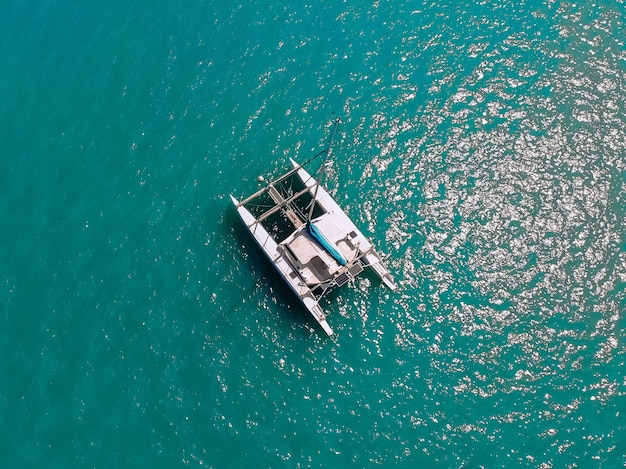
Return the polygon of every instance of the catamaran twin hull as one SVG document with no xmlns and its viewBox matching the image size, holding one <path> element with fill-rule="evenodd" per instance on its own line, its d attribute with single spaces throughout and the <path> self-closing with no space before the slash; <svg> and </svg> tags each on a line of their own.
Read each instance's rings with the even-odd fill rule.
<svg viewBox="0 0 626 469">
<path fill-rule="evenodd" d="M 372 245 L 322 186 L 301 166 L 291 159 L 292 169 L 241 202 L 231 195 L 232 201 L 246 226 L 267 257 L 314 318 L 328 335 L 334 334 L 319 303 L 323 294 L 333 287 L 341 287 L 369 266 L 388 288 L 394 290 L 396 285 L 389 271 Z"/>
</svg>

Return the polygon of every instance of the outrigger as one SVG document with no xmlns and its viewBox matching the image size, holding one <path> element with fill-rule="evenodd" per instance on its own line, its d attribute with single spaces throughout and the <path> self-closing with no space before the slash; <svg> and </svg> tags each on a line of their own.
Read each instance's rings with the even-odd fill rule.
<svg viewBox="0 0 626 469">
<path fill-rule="evenodd" d="M 396 290 L 396 284 L 388 269 L 374 247 L 322 186 L 322 180 L 340 119 L 335 119 L 327 148 L 302 165 L 290 158 L 292 168 L 277 178 L 269 182 L 260 190 L 240 201 L 231 195 L 231 199 L 240 217 L 255 240 L 267 257 L 313 317 L 329 336 L 334 334 L 319 303 L 323 295 L 334 287 L 341 287 L 369 267 L 389 289 Z M 324 158 L 316 179 L 302 167 L 323 154 Z"/>
</svg>

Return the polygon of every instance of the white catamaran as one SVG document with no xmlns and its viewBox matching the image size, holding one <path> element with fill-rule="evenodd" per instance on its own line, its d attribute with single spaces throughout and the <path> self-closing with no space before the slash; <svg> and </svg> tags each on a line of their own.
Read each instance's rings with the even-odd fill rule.
<svg viewBox="0 0 626 469">
<path fill-rule="evenodd" d="M 334 334 L 318 301 L 330 288 L 342 286 L 369 266 L 390 290 L 397 288 L 393 278 L 374 247 L 365 237 L 324 188 L 321 183 L 340 119 L 335 119 L 328 147 L 305 164 L 320 156 L 324 156 L 316 179 L 291 158 L 291 169 L 250 196 L 240 201 L 230 195 L 238 213 L 253 237 L 271 262 L 310 313 L 328 335 Z"/>
</svg>

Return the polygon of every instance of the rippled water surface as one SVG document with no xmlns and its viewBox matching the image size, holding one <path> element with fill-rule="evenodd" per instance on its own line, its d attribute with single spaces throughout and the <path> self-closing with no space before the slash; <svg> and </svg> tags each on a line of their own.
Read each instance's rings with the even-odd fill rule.
<svg viewBox="0 0 626 469">
<path fill-rule="evenodd" d="M 586 2 L 343 2 L 291 3 L 185 1 L 174 4 L 138 2 L 77 5 L 39 0 L 27 6 L 11 1 L 0 9 L 2 146 L 0 188 L 3 243 L 0 247 L 0 460 L 2 467 L 179 467 L 626 467 L 625 289 L 626 281 L 626 88 L 625 5 L 623 1 Z M 343 118 L 328 176 L 328 188 L 366 234 L 385 252 L 400 289 L 389 293 L 370 275 L 332 295 L 323 306 L 337 335 L 329 340 L 312 322 L 249 237 L 227 198 L 255 191 L 257 176 L 277 174 L 292 157 L 304 161 L 324 145 L 333 112 Z"/>
</svg>

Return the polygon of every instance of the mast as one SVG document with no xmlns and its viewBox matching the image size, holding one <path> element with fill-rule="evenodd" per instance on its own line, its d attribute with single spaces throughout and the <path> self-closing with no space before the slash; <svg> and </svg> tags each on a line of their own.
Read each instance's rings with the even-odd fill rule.
<svg viewBox="0 0 626 469">
<path fill-rule="evenodd" d="M 318 191 L 322 179 L 325 173 L 325 169 L 328 158 L 332 151 L 332 146 L 337 129 L 338 125 L 342 120 L 339 118 L 335 118 L 334 125 L 331 134 L 330 138 L 329 143 L 325 152 L 325 155 L 319 170 L 318 171 L 319 175 L 316 179 L 316 185 L 314 194 L 313 199 L 311 203 L 309 212 L 308 217 L 308 221 L 310 221 L 312 217 L 314 209 Z"/>
</svg>

